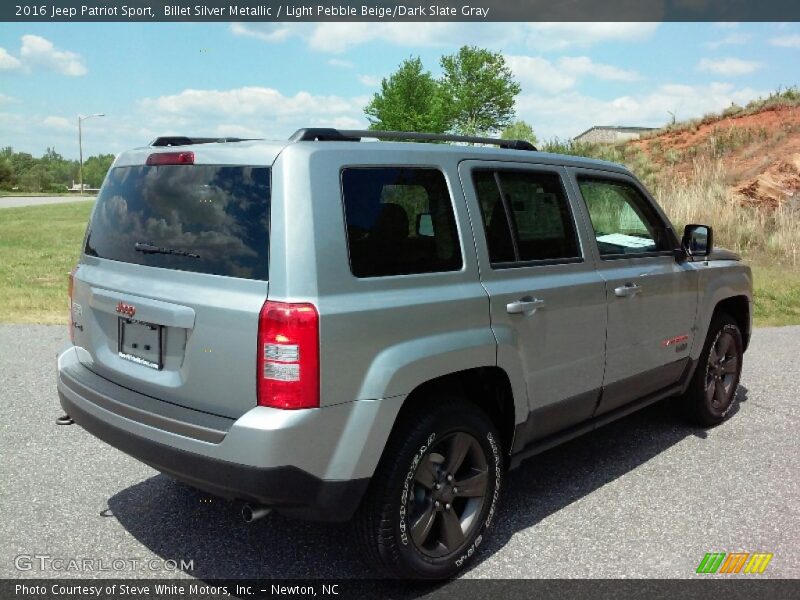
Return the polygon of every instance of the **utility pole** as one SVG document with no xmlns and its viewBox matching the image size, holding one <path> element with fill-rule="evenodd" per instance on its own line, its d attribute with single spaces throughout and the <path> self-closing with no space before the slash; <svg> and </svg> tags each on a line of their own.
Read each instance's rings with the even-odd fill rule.
<svg viewBox="0 0 800 600">
<path fill-rule="evenodd" d="M 93 115 L 84 116 L 78 115 L 78 121 L 79 147 L 79 177 L 80 193 L 82 196 L 84 192 L 83 171 L 82 140 L 82 121 L 94 117 L 104 117 L 104 113 L 91 114 Z"/>
</svg>

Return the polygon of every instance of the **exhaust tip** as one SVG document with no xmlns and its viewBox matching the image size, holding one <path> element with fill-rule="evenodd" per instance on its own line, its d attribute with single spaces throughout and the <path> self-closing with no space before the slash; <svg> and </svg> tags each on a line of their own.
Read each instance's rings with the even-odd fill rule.
<svg viewBox="0 0 800 600">
<path fill-rule="evenodd" d="M 266 516 L 271 513 L 271 508 L 259 505 L 245 504 L 242 509 L 242 517 L 245 523 L 251 523 Z"/>
<path fill-rule="evenodd" d="M 70 425 L 74 424 L 74 420 L 68 415 L 65 414 L 60 417 L 56 419 L 55 423 L 58 425 Z"/>
</svg>

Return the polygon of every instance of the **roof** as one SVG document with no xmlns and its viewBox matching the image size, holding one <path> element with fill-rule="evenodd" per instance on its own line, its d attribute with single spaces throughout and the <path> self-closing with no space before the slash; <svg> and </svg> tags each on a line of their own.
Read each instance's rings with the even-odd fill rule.
<svg viewBox="0 0 800 600">
<path fill-rule="evenodd" d="M 162 152 L 191 151 L 195 154 L 195 164 L 240 165 L 271 165 L 289 142 L 283 141 L 249 140 L 240 142 L 222 142 L 204 143 L 200 145 L 149 146 L 137 148 L 124 152 L 118 156 L 114 166 L 136 166 L 143 165 L 149 155 Z"/>
<path fill-rule="evenodd" d="M 492 147 L 396 141 L 294 141 L 244 140 L 240 142 L 214 142 L 195 145 L 153 147 L 149 146 L 130 150 L 119 155 L 114 167 L 143 165 L 151 153 L 174 152 L 178 150 L 191 150 L 195 156 L 195 164 L 270 166 L 285 149 L 292 148 L 303 149 L 310 152 L 340 152 L 363 147 L 364 152 L 390 154 L 399 152 L 419 154 L 441 153 L 457 155 L 457 160 L 494 160 L 584 167 L 627 172 L 624 166 L 607 161 L 570 155 L 565 155 L 536 151 L 523 151 L 512 149 Z M 398 159 L 387 156 L 387 161 Z"/>
<path fill-rule="evenodd" d="M 593 126 L 574 137 L 578 138 L 583 136 L 594 130 L 608 130 L 632 133 L 638 133 L 656 130 L 657 128 L 650 127 L 628 126 L 605 126 L 602 125 L 598 126 Z"/>
</svg>

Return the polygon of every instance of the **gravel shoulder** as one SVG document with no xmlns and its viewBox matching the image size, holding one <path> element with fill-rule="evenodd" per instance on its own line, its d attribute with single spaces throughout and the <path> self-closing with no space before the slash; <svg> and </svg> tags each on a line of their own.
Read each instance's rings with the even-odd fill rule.
<svg viewBox="0 0 800 600">
<path fill-rule="evenodd" d="M 75 202 L 86 202 L 95 200 L 94 196 L 89 197 L 69 196 L 12 196 L 8 197 L 0 197 L 0 209 L 5 208 L 9 208 L 44 205 L 49 204 L 63 204 Z"/>
</svg>

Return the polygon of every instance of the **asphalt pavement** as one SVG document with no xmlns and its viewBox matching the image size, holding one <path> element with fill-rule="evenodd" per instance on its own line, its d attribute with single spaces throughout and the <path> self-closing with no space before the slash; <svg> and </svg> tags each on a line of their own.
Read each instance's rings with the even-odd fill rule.
<svg viewBox="0 0 800 600">
<path fill-rule="evenodd" d="M 767 552 L 775 554 L 762 577 L 800 578 L 800 436 L 800 327 L 757 329 L 746 357 L 737 410 L 728 421 L 709 431 L 685 425 L 670 403 L 663 402 L 530 460 L 507 475 L 501 509 L 490 538 L 481 548 L 478 563 L 463 576 L 475 578 L 691 578 L 706 552 Z M 0 324 L 0 482 L 0 577 L 184 577 L 213 578 L 368 577 L 372 574 L 362 565 L 348 524 L 318 524 L 290 520 L 274 514 L 248 526 L 241 521 L 238 505 L 213 498 L 176 482 L 93 438 L 78 426 L 55 426 L 54 421 L 61 413 L 55 389 L 55 352 L 66 339 L 65 327 Z M 96 569 L 120 559 L 138 561 L 120 572 L 40 569 L 34 555 L 93 560 Z M 165 559 L 187 562 L 186 569 L 159 562 Z"/>
<path fill-rule="evenodd" d="M 79 196 L 20 196 L 0 197 L 0 209 L 5 208 L 10 208 L 42 205 L 51 204 L 60 204 L 83 201 L 93 201 L 96 196 Z"/>
</svg>

